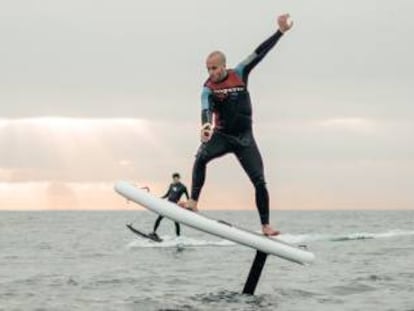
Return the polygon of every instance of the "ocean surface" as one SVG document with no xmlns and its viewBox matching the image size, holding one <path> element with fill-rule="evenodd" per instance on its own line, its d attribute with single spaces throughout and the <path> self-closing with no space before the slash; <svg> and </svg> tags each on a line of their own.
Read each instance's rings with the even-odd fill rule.
<svg viewBox="0 0 414 311">
<path fill-rule="evenodd" d="M 157 243 L 138 238 L 124 226 L 130 222 L 137 228 L 147 231 L 151 230 L 155 215 L 145 211 L 119 212 L 0 212 L 0 310 L 238 310 L 307 310 L 393 310 L 414 311 L 414 211 L 272 211 L 272 220 L 283 232 L 282 239 L 295 244 L 305 244 L 317 257 L 312 265 L 302 266 L 269 256 L 254 297 L 240 294 L 255 254 L 254 250 L 216 238 L 187 227 L 182 227 L 182 237 L 175 239 L 174 224 L 166 218 L 162 221 L 159 232 L 165 242 Z M 205 212 L 209 216 L 228 221 L 249 229 L 260 230 L 258 216 L 255 211 Z"/>
</svg>

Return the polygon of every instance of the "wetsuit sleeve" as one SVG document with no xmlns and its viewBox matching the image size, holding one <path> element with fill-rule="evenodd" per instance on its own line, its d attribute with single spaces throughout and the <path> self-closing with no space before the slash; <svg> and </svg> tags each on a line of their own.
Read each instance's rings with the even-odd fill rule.
<svg viewBox="0 0 414 311">
<path fill-rule="evenodd" d="M 201 96 L 201 121 L 203 126 L 206 123 L 212 123 L 212 106 L 210 102 L 210 96 L 212 92 L 211 91 L 208 87 L 203 87 L 202 93 Z"/>
<path fill-rule="evenodd" d="M 170 185 L 166 193 L 167 194 L 164 194 L 161 198 L 163 199 L 168 198 L 169 195 L 171 191 L 171 185 Z"/>
<path fill-rule="evenodd" d="M 244 60 L 236 66 L 235 70 L 238 75 L 246 82 L 248 76 L 250 72 L 266 55 L 276 44 L 283 35 L 283 33 L 279 30 L 257 47 L 254 52 L 250 55 Z"/>
</svg>

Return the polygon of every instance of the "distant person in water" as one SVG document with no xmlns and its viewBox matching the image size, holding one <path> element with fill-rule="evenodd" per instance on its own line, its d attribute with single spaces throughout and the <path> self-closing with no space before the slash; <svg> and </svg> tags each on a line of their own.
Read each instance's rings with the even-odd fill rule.
<svg viewBox="0 0 414 311">
<path fill-rule="evenodd" d="M 167 193 L 160 198 L 166 199 L 165 198 L 169 201 L 177 204 L 182 205 L 179 201 L 183 193 L 186 197 L 188 201 L 189 197 L 186 186 L 184 184 L 180 182 L 180 174 L 175 172 L 172 176 L 172 182 L 169 187 Z M 160 224 L 160 223 L 164 217 L 160 215 L 156 220 L 154 224 L 153 232 L 150 234 L 154 235 L 157 235 L 156 232 Z M 175 223 L 176 235 L 180 237 L 180 224 L 176 222 Z"/>
<path fill-rule="evenodd" d="M 198 211 L 197 203 L 205 181 L 206 167 L 209 162 L 228 153 L 233 153 L 250 179 L 255 189 L 256 203 L 260 218 L 263 235 L 279 235 L 279 231 L 272 228 L 269 223 L 269 196 L 265 181 L 263 161 L 253 134 L 252 121 L 252 106 L 248 89 L 248 79 L 251 72 L 263 59 L 285 33 L 292 27 L 292 23 L 288 21 L 289 14 L 278 16 L 277 21 L 278 29 L 269 38 L 263 42 L 245 59 L 233 69 L 226 68 L 226 57 L 222 51 L 214 51 L 209 54 L 206 60 L 206 66 L 209 76 L 203 87 L 201 97 L 201 145 L 198 150 L 193 167 L 192 178 L 191 198 L 186 204 L 186 208 Z"/>
</svg>

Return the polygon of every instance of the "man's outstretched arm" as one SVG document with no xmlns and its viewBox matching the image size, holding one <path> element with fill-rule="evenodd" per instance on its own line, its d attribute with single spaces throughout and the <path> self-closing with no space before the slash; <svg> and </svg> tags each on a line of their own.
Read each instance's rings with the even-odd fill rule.
<svg viewBox="0 0 414 311">
<path fill-rule="evenodd" d="M 162 196 L 160 197 L 163 199 L 168 198 L 169 195 L 171 191 L 171 185 L 170 185 L 166 193 Z"/>
<path fill-rule="evenodd" d="M 247 78 L 250 72 L 267 54 L 276 44 L 286 31 L 287 31 L 292 27 L 292 23 L 288 22 L 289 15 L 285 14 L 278 17 L 278 22 L 279 28 L 275 33 L 256 48 L 254 52 L 250 55 L 235 68 L 235 70 L 240 77 L 247 83 Z"/>
</svg>

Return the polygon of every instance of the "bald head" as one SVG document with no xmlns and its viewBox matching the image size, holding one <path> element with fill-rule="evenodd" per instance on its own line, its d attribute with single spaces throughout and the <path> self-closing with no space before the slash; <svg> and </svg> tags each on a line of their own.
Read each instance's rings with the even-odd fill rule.
<svg viewBox="0 0 414 311">
<path fill-rule="evenodd" d="M 220 51 L 212 51 L 208 56 L 206 62 L 207 69 L 211 80 L 214 82 L 218 82 L 224 79 L 227 73 L 226 70 L 226 58 L 224 53 Z"/>
<path fill-rule="evenodd" d="M 226 57 L 224 53 L 220 51 L 214 51 L 210 53 L 207 58 L 207 63 L 209 60 L 213 60 L 215 61 L 221 65 L 226 65 Z"/>
</svg>

